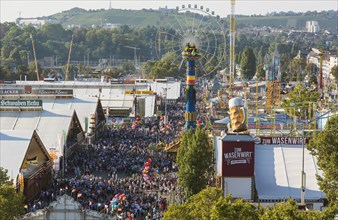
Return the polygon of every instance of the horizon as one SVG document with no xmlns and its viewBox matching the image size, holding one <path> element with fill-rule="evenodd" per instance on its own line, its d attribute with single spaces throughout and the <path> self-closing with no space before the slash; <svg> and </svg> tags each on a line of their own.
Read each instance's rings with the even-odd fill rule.
<svg viewBox="0 0 338 220">
<path fill-rule="evenodd" d="M 150 9 L 157 10 L 161 7 L 162 8 L 174 9 L 178 6 L 186 5 L 190 4 L 193 5 L 197 3 L 198 7 L 202 5 L 206 8 L 223 18 L 228 16 L 230 13 L 230 0 L 224 1 L 219 0 L 213 1 L 207 1 L 195 0 L 193 4 L 191 1 L 177 1 L 173 0 L 165 1 L 154 1 L 148 0 L 144 1 L 124 0 L 126 1 L 114 0 L 98 0 L 100 1 L 84 0 L 80 1 L 76 0 L 22 0 L 0 0 L 0 22 L 14 22 L 18 18 L 28 18 L 45 17 L 75 8 L 79 8 L 87 10 L 96 10 L 103 9 L 108 10 L 111 4 L 111 9 L 118 9 L 135 10 Z M 273 12 L 297 12 L 318 11 L 316 12 L 333 10 L 337 11 L 338 5 L 338 1 L 334 0 L 326 0 L 322 1 L 310 0 L 261 0 L 257 1 L 251 0 L 236 0 L 235 13 L 237 15 L 266 15 Z"/>
</svg>

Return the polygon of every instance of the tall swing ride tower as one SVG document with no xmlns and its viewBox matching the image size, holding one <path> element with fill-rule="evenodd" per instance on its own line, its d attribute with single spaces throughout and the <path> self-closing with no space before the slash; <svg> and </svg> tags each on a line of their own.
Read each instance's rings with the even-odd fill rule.
<svg viewBox="0 0 338 220">
<path fill-rule="evenodd" d="M 185 129 L 186 131 L 190 129 L 191 128 L 195 128 L 196 126 L 196 120 L 197 116 L 196 109 L 196 88 L 195 83 L 196 79 L 195 68 L 195 61 L 197 61 L 201 55 L 195 45 L 190 45 L 190 43 L 187 43 L 182 55 L 183 60 L 186 61 L 186 71 L 187 75 L 186 88 L 186 102 L 185 123 Z"/>
</svg>

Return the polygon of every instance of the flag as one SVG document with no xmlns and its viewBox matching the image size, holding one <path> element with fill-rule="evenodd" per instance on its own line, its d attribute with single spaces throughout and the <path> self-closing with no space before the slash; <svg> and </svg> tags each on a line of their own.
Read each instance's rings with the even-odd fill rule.
<svg viewBox="0 0 338 220">
<path fill-rule="evenodd" d="M 84 118 L 85 122 L 85 132 L 89 131 L 88 130 L 88 117 L 86 117 Z"/>
</svg>

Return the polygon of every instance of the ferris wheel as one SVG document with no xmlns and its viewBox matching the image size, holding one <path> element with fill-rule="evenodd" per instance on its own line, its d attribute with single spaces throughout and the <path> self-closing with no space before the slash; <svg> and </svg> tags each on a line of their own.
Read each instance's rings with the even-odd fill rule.
<svg viewBox="0 0 338 220">
<path fill-rule="evenodd" d="M 156 54 L 158 59 L 168 52 L 173 52 L 175 55 L 170 56 L 172 64 L 180 64 L 182 59 L 181 54 L 187 43 L 194 44 L 199 50 L 201 54 L 200 61 L 196 67 L 197 75 L 206 76 L 212 73 L 217 73 L 217 71 L 224 69 L 225 65 L 226 49 L 226 36 L 224 28 L 224 24 L 218 15 L 217 17 L 214 12 L 202 6 L 188 4 L 188 5 L 177 6 L 176 9 L 166 9 L 161 12 L 160 19 L 158 23 L 158 29 L 155 41 Z"/>
</svg>

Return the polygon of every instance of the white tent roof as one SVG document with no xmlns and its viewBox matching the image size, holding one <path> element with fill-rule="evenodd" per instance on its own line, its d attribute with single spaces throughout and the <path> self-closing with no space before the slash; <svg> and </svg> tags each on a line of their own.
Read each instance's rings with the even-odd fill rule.
<svg viewBox="0 0 338 220">
<path fill-rule="evenodd" d="M 18 132 L 26 130 L 36 130 L 43 143 L 48 151 L 50 147 L 54 147 L 61 144 L 60 141 L 60 137 L 63 131 L 68 131 L 73 112 L 72 110 L 61 110 L 50 112 L 52 111 L 44 110 L 40 112 L 1 112 L 0 124 L 1 130 L 12 130 Z"/>
<path fill-rule="evenodd" d="M 78 96 L 71 98 L 73 99 L 43 99 L 43 107 L 44 111 L 47 111 L 52 113 L 65 115 L 70 116 L 72 115 L 74 110 L 75 110 L 79 120 L 83 129 L 85 129 L 85 122 L 84 118 L 86 117 L 90 118 L 91 116 L 96 110 L 98 99 L 99 98 L 95 96 L 83 95 L 76 95 Z M 68 123 L 67 126 L 69 125 Z"/>
<path fill-rule="evenodd" d="M 150 89 L 160 95 L 164 96 L 167 95 L 167 99 L 171 99 L 175 100 L 179 98 L 180 96 L 181 86 L 181 82 L 177 81 L 173 82 L 152 82 L 147 84 L 152 88 Z M 167 93 L 166 95 L 165 88 L 167 88 Z"/>
<path fill-rule="evenodd" d="M 255 149 L 255 176 L 256 188 L 258 193 L 258 197 L 260 200 L 279 199 L 286 199 L 290 197 L 296 199 L 300 199 L 301 192 L 300 188 L 301 184 L 302 156 L 302 145 L 266 145 L 256 144 Z M 314 200 L 324 198 L 324 193 L 319 188 L 316 177 L 316 174 L 320 175 L 323 173 L 318 168 L 316 162 L 316 158 L 310 154 L 308 150 L 305 147 L 304 160 L 304 168 L 306 175 L 306 181 L 305 200 Z"/>
<path fill-rule="evenodd" d="M 30 142 L 33 135 L 33 130 L 2 130 L 1 128 L 0 135 L 0 166 L 8 170 L 7 175 L 12 179 L 16 180 L 17 174 L 19 173 L 21 165 L 23 161 Z"/>
</svg>

